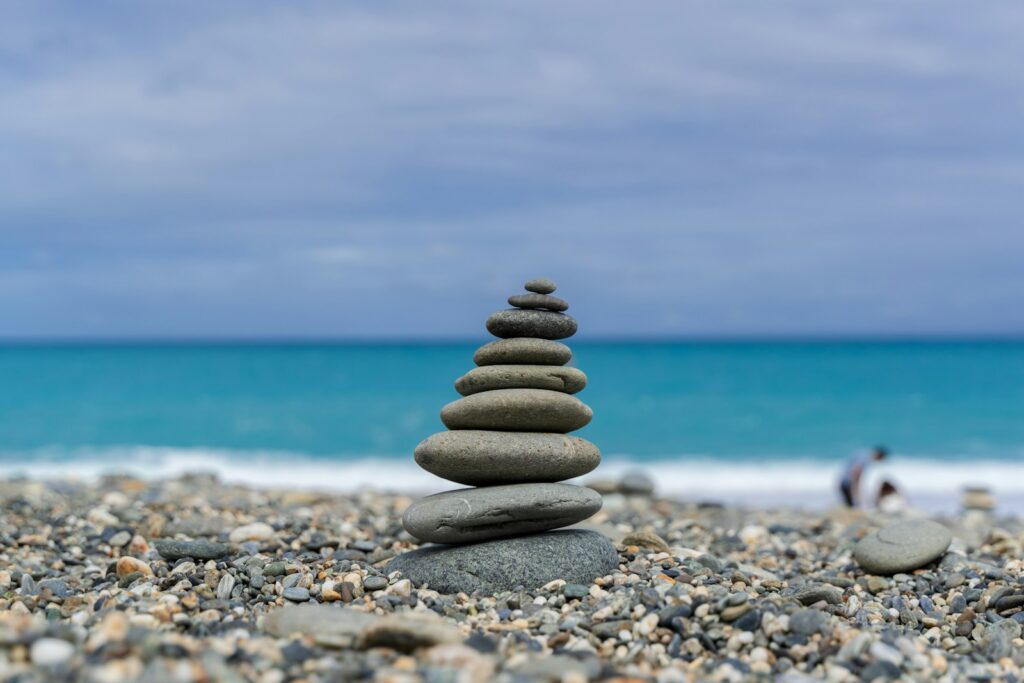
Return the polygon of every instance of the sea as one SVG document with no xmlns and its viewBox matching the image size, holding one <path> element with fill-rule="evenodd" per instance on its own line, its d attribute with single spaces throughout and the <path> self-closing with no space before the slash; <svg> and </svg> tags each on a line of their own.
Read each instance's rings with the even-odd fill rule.
<svg viewBox="0 0 1024 683">
<path fill-rule="evenodd" d="M 893 453 L 865 482 L 869 493 L 883 478 L 893 482 L 914 507 L 954 510 L 965 486 L 988 486 L 1004 510 L 1024 511 L 1024 341 L 895 341 L 577 342 L 572 363 L 586 373 L 590 383 L 578 396 L 594 410 L 593 423 L 576 433 L 600 446 L 604 462 L 590 477 L 614 478 L 633 468 L 647 471 L 663 495 L 702 501 L 823 507 L 837 502 L 836 481 L 845 460 L 879 443 Z M 444 428 L 438 416 L 442 405 L 458 398 L 452 382 L 471 368 L 477 341 L 450 343 L 29 343 L 0 345 L 0 477 L 95 478 L 108 472 L 160 478 L 195 471 L 214 472 L 227 481 L 348 491 L 366 488 L 415 492 L 444 490 L 455 486 L 417 468 L 412 455 L 417 442 Z"/>
</svg>

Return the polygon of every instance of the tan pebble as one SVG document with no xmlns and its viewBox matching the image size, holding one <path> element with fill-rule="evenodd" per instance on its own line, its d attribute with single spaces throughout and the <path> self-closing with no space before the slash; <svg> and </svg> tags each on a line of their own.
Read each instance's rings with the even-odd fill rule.
<svg viewBox="0 0 1024 683">
<path fill-rule="evenodd" d="M 417 663 L 415 658 L 408 656 L 400 656 L 393 663 L 394 668 L 405 671 L 416 671 Z"/>
<path fill-rule="evenodd" d="M 149 546 L 146 540 L 140 534 L 135 534 L 131 540 L 128 547 L 129 552 L 134 555 L 141 555 L 149 551 Z"/>
<path fill-rule="evenodd" d="M 152 570 L 147 563 L 132 557 L 122 557 L 117 561 L 116 568 L 116 573 L 119 578 L 134 572 L 140 572 L 148 576 L 153 576 Z"/>
<path fill-rule="evenodd" d="M 333 589 L 324 588 L 321 592 L 321 596 L 325 602 L 333 602 L 341 600 L 342 595 Z"/>
</svg>

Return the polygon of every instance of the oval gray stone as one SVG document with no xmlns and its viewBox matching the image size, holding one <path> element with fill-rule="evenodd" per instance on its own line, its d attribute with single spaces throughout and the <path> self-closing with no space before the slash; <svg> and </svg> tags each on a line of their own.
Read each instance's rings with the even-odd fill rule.
<svg viewBox="0 0 1024 683">
<path fill-rule="evenodd" d="M 474 355 L 474 363 L 479 366 L 510 364 L 565 365 L 571 359 L 572 353 L 569 347 L 557 341 L 535 338 L 510 338 L 491 342 L 479 348 Z"/>
<path fill-rule="evenodd" d="M 543 294 L 551 294 L 556 290 L 556 286 L 554 282 L 546 278 L 536 278 L 525 283 L 524 288 L 528 291 Z"/>
<path fill-rule="evenodd" d="M 854 550 L 854 558 L 865 572 L 873 574 L 888 575 L 911 571 L 926 565 L 942 556 L 948 548 L 952 540 L 951 532 L 943 525 L 930 520 L 910 520 L 896 523 L 871 533 L 859 541 Z"/>
<path fill-rule="evenodd" d="M 458 379 L 455 383 L 456 391 L 465 396 L 485 391 L 513 388 L 528 388 L 543 389 L 572 394 L 580 391 L 586 386 L 587 376 L 577 368 L 558 366 L 532 365 L 492 365 L 475 368 Z"/>
<path fill-rule="evenodd" d="M 531 294 L 513 295 L 508 298 L 509 305 L 519 308 L 526 309 L 544 309 L 561 312 L 569 309 L 568 303 L 563 299 L 549 295 L 530 293 Z"/>
<path fill-rule="evenodd" d="M 470 395 L 445 405 L 441 412 L 441 421 L 450 429 L 470 429 L 512 431 L 529 431 L 567 433 L 583 427 L 591 421 L 592 410 L 578 399 L 562 392 L 538 389 L 499 389 Z"/>
<path fill-rule="evenodd" d="M 526 483 L 491 487 L 458 489 L 421 498 L 410 505 L 403 517 L 403 526 L 406 531 L 421 541 L 446 544 L 471 543 L 484 540 L 542 532 L 573 524 L 588 518 L 601 508 L 602 499 L 599 493 L 587 488 L 561 483 Z"/>
<path fill-rule="evenodd" d="M 434 434 L 420 443 L 415 450 L 415 460 L 423 469 L 445 479 L 470 486 L 489 486 L 501 484 L 536 482 L 556 482 L 585 474 L 595 469 L 600 462 L 600 450 L 592 443 L 580 438 L 562 434 L 531 432 L 500 432 L 476 430 L 456 430 Z"/>
<path fill-rule="evenodd" d="M 590 584 L 595 578 L 614 572 L 620 557 L 611 542 L 599 533 L 587 530 L 571 529 L 515 538 L 495 540 L 463 546 L 428 546 L 405 553 L 393 559 L 386 567 L 387 572 L 399 571 L 417 586 L 428 585 L 430 589 L 446 594 L 479 592 L 491 595 L 521 587 L 531 591 L 557 579 L 576 584 Z"/>
<path fill-rule="evenodd" d="M 496 336 L 501 338 L 524 337 L 533 337 L 554 340 L 570 337 L 577 331 L 577 323 L 575 319 L 563 313 L 541 310 L 505 309 L 492 314 L 486 321 L 486 329 Z"/>
</svg>

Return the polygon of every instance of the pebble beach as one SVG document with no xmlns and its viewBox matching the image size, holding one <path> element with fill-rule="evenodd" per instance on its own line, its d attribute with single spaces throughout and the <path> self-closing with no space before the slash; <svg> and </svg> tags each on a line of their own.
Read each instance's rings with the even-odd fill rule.
<svg viewBox="0 0 1024 683">
<path fill-rule="evenodd" d="M 6 480 L 0 487 L 0 679 L 11 681 L 455 681 L 731 681 L 1018 680 L 1024 665 L 1022 555 L 1024 523 L 979 511 L 937 519 L 953 536 L 947 552 L 921 568 L 889 576 L 866 574 L 854 556 L 859 540 L 898 520 L 849 510 L 752 509 L 660 499 L 642 491 L 605 493 L 602 511 L 578 526 L 605 534 L 616 546 L 618 567 L 586 585 L 554 581 L 530 590 L 443 595 L 388 569 L 394 557 L 419 545 L 400 525 L 413 496 L 375 492 L 346 495 L 244 487 L 199 474 L 154 482 L 114 475 L 89 483 Z"/>
</svg>

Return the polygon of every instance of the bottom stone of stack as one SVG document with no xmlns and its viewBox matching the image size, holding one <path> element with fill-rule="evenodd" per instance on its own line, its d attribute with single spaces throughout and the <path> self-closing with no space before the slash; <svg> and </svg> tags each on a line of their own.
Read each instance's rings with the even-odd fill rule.
<svg viewBox="0 0 1024 683">
<path fill-rule="evenodd" d="M 387 572 L 398 571 L 418 586 L 426 584 L 433 590 L 446 594 L 478 591 L 490 594 L 522 587 L 528 590 L 536 589 L 558 578 L 570 583 L 588 584 L 596 578 L 614 572 L 618 564 L 618 554 L 612 543 L 604 536 L 594 531 L 575 529 L 566 529 L 528 536 L 500 539 L 459 546 L 431 545 L 399 555 L 387 565 Z"/>
</svg>

